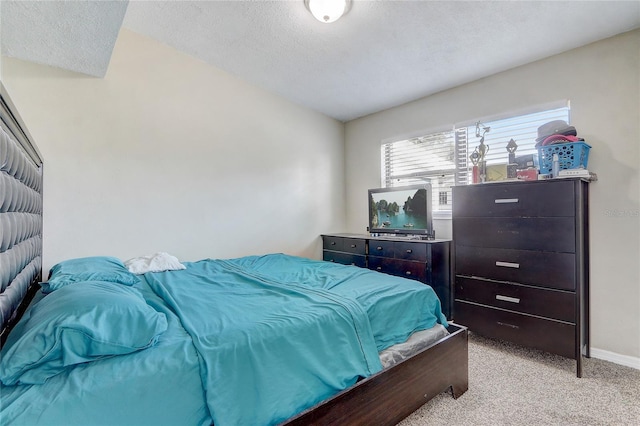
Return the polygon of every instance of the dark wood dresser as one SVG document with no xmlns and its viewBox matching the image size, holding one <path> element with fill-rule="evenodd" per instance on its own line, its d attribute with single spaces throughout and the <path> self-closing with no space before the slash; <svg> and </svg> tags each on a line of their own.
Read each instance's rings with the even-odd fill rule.
<svg viewBox="0 0 640 426">
<path fill-rule="evenodd" d="M 413 279 L 429 285 L 433 288 L 441 302 L 443 312 L 448 319 L 452 319 L 453 290 L 451 280 L 451 240 L 416 240 L 399 237 L 372 237 L 367 235 L 351 234 L 330 234 L 323 236 L 323 260 L 357 266 L 397 276 Z"/>
<path fill-rule="evenodd" d="M 589 357 L 589 291 L 588 182 L 578 179 L 558 179 L 532 182 L 504 182 L 453 187 L 453 225 L 455 288 L 454 317 L 457 322 L 468 327 L 470 331 L 576 359 L 578 378 L 582 375 L 582 354 Z"/>
</svg>

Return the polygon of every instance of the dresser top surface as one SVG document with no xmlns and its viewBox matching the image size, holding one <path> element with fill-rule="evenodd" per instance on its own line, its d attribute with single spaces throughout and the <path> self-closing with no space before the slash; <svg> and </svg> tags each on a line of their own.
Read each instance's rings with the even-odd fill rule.
<svg viewBox="0 0 640 426">
<path fill-rule="evenodd" d="M 353 238 L 373 240 L 395 241 L 402 242 L 410 242 L 433 243 L 450 242 L 450 239 L 439 239 L 427 240 L 420 237 L 398 236 L 372 236 L 365 234 L 341 233 L 330 233 L 326 234 L 322 234 L 322 236 L 332 237 Z"/>
<path fill-rule="evenodd" d="M 580 181 L 586 183 L 592 182 L 589 179 L 580 177 L 564 177 L 562 178 L 548 179 L 544 179 L 529 181 L 522 180 L 516 179 L 496 181 L 492 181 L 488 182 L 464 185 L 459 185 L 456 187 L 486 187 L 490 186 L 511 185 L 524 185 L 547 184 L 551 184 L 560 182 L 575 181 Z"/>
</svg>

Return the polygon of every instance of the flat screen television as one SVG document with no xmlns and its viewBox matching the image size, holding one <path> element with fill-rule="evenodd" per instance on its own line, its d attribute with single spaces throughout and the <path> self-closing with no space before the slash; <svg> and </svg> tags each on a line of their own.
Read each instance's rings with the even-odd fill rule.
<svg viewBox="0 0 640 426">
<path fill-rule="evenodd" d="M 369 207 L 369 232 L 374 236 L 380 234 L 389 234 L 414 235 L 423 238 L 431 239 L 435 237 L 432 222 L 432 189 L 431 184 L 420 184 L 411 186 L 368 189 Z"/>
</svg>

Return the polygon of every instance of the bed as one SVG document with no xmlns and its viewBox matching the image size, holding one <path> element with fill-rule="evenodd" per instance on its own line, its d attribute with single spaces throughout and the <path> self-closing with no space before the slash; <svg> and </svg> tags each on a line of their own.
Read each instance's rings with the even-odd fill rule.
<svg viewBox="0 0 640 426">
<path fill-rule="evenodd" d="M 456 398 L 468 389 L 467 331 L 464 327 L 447 323 L 433 289 L 417 282 L 364 269 L 275 253 L 262 256 L 180 262 L 165 253 L 158 254 L 166 260 L 162 268 L 132 271 L 132 265 L 110 256 L 70 259 L 53 266 L 50 277 L 42 283 L 41 258 L 41 217 L 42 161 L 9 103 L 4 103 L 3 120 L 3 140 L 11 144 L 11 156 L 23 166 L 2 166 L 3 188 L 9 187 L 21 202 L 1 202 L 2 239 L 8 242 L 0 253 L 3 267 L 0 307 L 2 314 L 2 340 L 0 422 L 4 424 L 218 424 L 395 424 L 437 394 L 449 389 Z"/>
</svg>

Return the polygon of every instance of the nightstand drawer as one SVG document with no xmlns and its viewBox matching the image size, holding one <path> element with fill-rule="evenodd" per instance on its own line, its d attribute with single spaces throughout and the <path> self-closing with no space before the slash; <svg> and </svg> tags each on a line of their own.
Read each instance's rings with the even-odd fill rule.
<svg viewBox="0 0 640 426">
<path fill-rule="evenodd" d="M 479 277 L 566 290 L 575 290 L 576 276 L 575 253 L 557 253 L 536 251 L 473 247 L 457 245 L 455 253 L 456 274 L 461 275 Z"/>
<path fill-rule="evenodd" d="M 337 252 L 325 250 L 323 252 L 323 260 L 326 261 L 338 263 L 346 265 L 351 265 L 366 268 L 366 257 L 363 255 L 352 254 L 341 252 Z"/>
<path fill-rule="evenodd" d="M 538 288 L 514 284 L 468 278 L 456 276 L 455 295 L 456 300 L 466 301 L 533 315 L 574 323 L 576 316 L 575 293 Z"/>
<path fill-rule="evenodd" d="M 571 181 L 550 183 L 542 182 L 494 183 L 486 185 L 480 185 L 458 186 L 453 188 L 453 215 L 457 217 L 542 217 L 575 216 L 575 208 L 574 185 Z"/>
<path fill-rule="evenodd" d="M 369 269 L 374 270 L 392 275 L 408 278 L 425 282 L 426 278 L 426 264 L 418 262 L 369 256 Z"/>
<path fill-rule="evenodd" d="M 525 346 L 536 348 L 574 359 L 578 358 L 575 341 L 575 325 L 531 316 L 456 300 L 454 310 L 456 323 L 467 326 L 476 333 L 490 337 L 510 341 Z"/>
<path fill-rule="evenodd" d="M 562 217 L 548 218 L 474 218 L 463 217 L 455 219 L 455 225 L 453 229 L 453 238 L 457 245 L 525 250 L 536 250 L 571 253 L 575 253 L 575 219 Z"/>
</svg>

